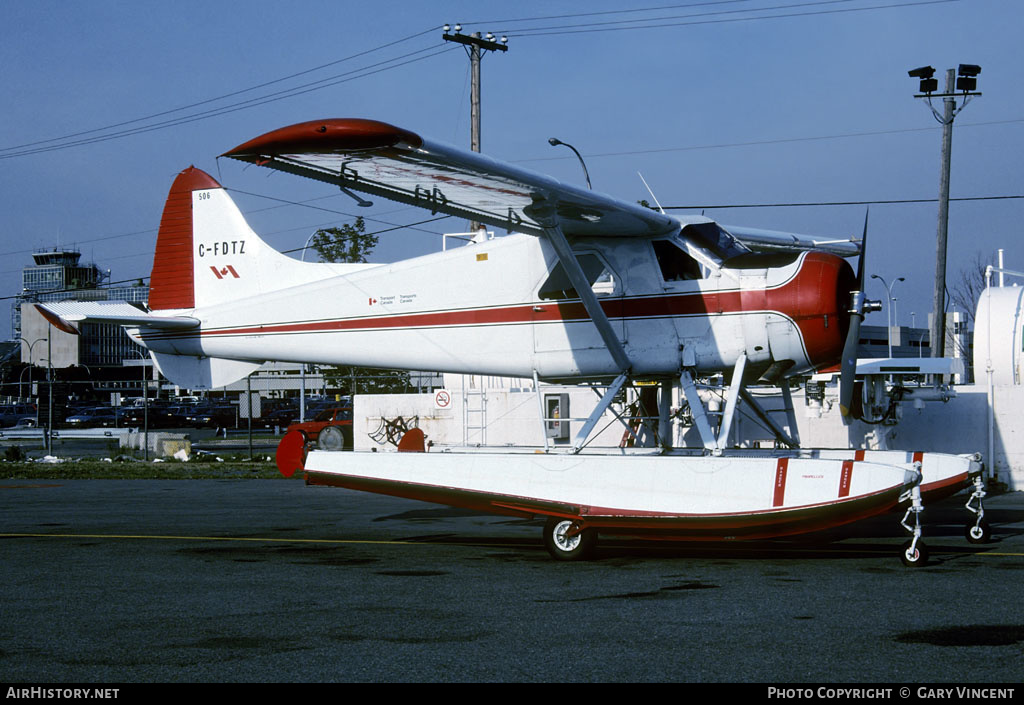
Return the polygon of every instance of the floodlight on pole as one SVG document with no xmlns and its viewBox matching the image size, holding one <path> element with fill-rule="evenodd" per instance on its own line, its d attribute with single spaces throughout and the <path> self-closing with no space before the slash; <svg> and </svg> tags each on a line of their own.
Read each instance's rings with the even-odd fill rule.
<svg viewBox="0 0 1024 705">
<path fill-rule="evenodd" d="M 929 94 L 935 92 L 938 86 L 937 79 L 933 78 L 935 70 L 932 66 L 926 66 L 908 71 L 910 77 L 920 79 L 920 93 Z"/>
</svg>

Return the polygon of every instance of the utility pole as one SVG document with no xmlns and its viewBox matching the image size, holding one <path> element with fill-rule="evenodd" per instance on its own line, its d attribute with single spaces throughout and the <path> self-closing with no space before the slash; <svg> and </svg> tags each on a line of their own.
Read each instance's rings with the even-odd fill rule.
<svg viewBox="0 0 1024 705">
<path fill-rule="evenodd" d="M 939 82 L 934 77 L 935 70 L 931 65 L 908 71 L 910 77 L 920 79 L 920 93 L 914 97 L 927 99 L 934 117 L 943 127 L 936 254 L 935 285 L 933 296 L 933 318 L 930 330 L 931 355 L 935 358 L 945 357 L 945 303 L 949 200 L 952 130 L 955 117 L 966 105 L 972 96 L 981 96 L 976 90 L 976 78 L 981 70 L 981 66 L 960 64 L 958 70 L 947 69 L 944 93 L 934 94 Z M 932 97 L 943 97 L 943 113 L 939 113 L 931 104 Z M 958 108 L 955 99 L 959 96 L 964 99 Z"/>
<path fill-rule="evenodd" d="M 478 32 L 468 35 L 461 34 L 461 24 L 455 24 L 455 35 L 449 34 L 450 26 L 446 24 L 442 38 L 446 41 L 450 41 L 462 44 L 467 47 L 467 51 L 471 64 L 471 150 L 475 152 L 481 152 L 481 104 L 480 100 L 481 92 L 481 79 L 480 66 L 483 51 L 498 51 L 507 52 L 507 37 L 502 37 L 499 41 L 495 41 L 494 35 L 489 33 L 484 37 Z"/>
<path fill-rule="evenodd" d="M 942 148 L 940 177 L 935 284 L 933 295 L 933 308 L 934 314 L 932 326 L 932 358 L 944 357 L 945 349 L 945 287 L 947 248 L 952 129 L 955 112 L 955 98 L 948 94 L 944 99 Z M 953 68 L 946 71 L 945 93 L 949 94 L 953 93 L 955 77 Z"/>
<path fill-rule="evenodd" d="M 442 38 L 446 41 L 456 42 L 465 46 L 471 63 L 471 150 L 479 153 L 481 149 L 481 59 L 484 51 L 498 51 L 507 52 L 507 37 L 501 37 L 500 41 L 495 41 L 494 35 L 489 33 L 484 37 L 478 32 L 468 35 L 461 34 L 461 25 L 456 23 L 454 35 L 448 33 L 451 27 L 445 24 Z M 481 228 L 480 223 L 472 222 L 470 226 L 470 231 L 475 232 Z"/>
</svg>

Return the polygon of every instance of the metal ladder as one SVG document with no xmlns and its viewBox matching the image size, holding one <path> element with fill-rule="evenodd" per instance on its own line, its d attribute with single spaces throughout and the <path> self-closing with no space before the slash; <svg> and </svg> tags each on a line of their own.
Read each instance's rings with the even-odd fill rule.
<svg viewBox="0 0 1024 705">
<path fill-rule="evenodd" d="M 475 445 L 486 446 L 487 406 L 487 398 L 486 389 L 483 385 L 484 377 L 477 375 L 463 375 L 463 442 L 464 446 Z"/>
</svg>

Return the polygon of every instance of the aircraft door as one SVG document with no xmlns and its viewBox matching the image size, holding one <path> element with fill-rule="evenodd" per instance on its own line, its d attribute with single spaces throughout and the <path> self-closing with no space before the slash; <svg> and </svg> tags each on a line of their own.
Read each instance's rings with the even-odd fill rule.
<svg viewBox="0 0 1024 705">
<path fill-rule="evenodd" d="M 533 308 L 534 349 L 539 361 L 545 356 L 563 354 L 579 355 L 591 351 L 603 351 L 606 347 L 561 264 L 556 262 L 538 289 L 537 302 Z M 620 342 L 625 342 L 625 332 L 622 309 L 623 303 L 622 283 L 601 254 L 594 252 L 578 252 L 576 258 Z M 546 366 L 538 363 L 541 370 Z"/>
</svg>

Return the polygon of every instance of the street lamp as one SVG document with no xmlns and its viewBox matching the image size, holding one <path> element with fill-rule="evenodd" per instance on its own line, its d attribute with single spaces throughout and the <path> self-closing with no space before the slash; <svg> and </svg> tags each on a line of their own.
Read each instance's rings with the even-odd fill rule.
<svg viewBox="0 0 1024 705">
<path fill-rule="evenodd" d="M 900 277 L 893 281 L 892 284 L 887 284 L 885 278 L 872 273 L 871 278 L 880 280 L 887 290 L 889 302 L 889 306 L 887 307 L 888 339 L 888 356 L 892 359 L 892 319 L 894 318 L 893 311 L 896 299 L 892 294 L 892 288 L 898 282 L 905 281 L 905 277 Z"/>
<path fill-rule="evenodd" d="M 592 187 L 588 171 L 584 161 L 582 157 L 576 148 L 569 144 L 561 141 L 553 137 L 548 139 L 550 146 L 556 146 L 561 145 L 569 147 L 576 155 L 583 169 L 586 181 L 588 185 L 588 189 L 592 190 Z"/>
<path fill-rule="evenodd" d="M 304 261 L 304 258 L 307 250 L 312 239 L 316 236 L 319 231 L 315 231 L 308 237 L 302 250 L 300 261 Z"/>
<path fill-rule="evenodd" d="M 34 366 L 33 361 L 33 346 L 37 343 L 46 340 L 46 338 L 40 338 L 30 343 L 24 338 L 18 338 L 21 342 L 28 346 L 29 354 L 29 380 L 30 396 L 31 394 L 31 386 L 32 378 L 31 371 Z M 19 402 L 21 398 L 21 379 L 19 376 Z M 22 377 L 24 373 L 24 370 L 22 370 Z"/>
</svg>

